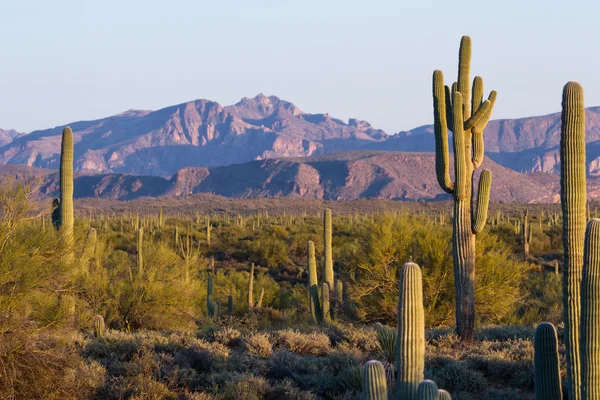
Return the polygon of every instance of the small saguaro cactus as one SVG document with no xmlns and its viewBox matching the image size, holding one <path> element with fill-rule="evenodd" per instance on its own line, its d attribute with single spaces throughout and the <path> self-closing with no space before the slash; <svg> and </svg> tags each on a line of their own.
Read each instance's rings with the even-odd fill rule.
<svg viewBox="0 0 600 400">
<path fill-rule="evenodd" d="M 92 227 L 88 231 L 86 235 L 81 254 L 80 259 L 81 264 L 85 271 L 87 271 L 87 264 L 90 259 L 94 257 L 96 247 L 97 239 L 97 234 L 96 229 Z"/>
<path fill-rule="evenodd" d="M 265 292 L 265 291 L 264 287 L 261 287 L 261 291 L 259 297 L 259 299 L 256 305 L 257 308 L 260 309 L 262 308 Z"/>
<path fill-rule="evenodd" d="M 138 274 L 141 277 L 143 273 L 143 228 L 141 227 L 136 230 L 136 255 Z"/>
<path fill-rule="evenodd" d="M 60 228 L 60 199 L 55 197 L 52 201 L 51 210 L 51 219 L 53 227 L 57 230 Z"/>
<path fill-rule="evenodd" d="M 534 378 L 535 400 L 562 400 L 562 395 L 559 361 L 558 344 L 556 329 L 551 323 L 543 322 L 537 326 L 534 337 Z"/>
<path fill-rule="evenodd" d="M 94 331 L 94 335 L 97 339 L 98 338 L 102 337 L 105 329 L 105 325 L 104 318 L 100 315 L 95 315 L 93 319 Z"/>
<path fill-rule="evenodd" d="M 325 209 L 324 214 L 324 218 L 323 222 L 324 226 L 324 266 L 323 264 L 324 272 L 323 277 L 324 281 L 328 283 L 330 289 L 334 289 L 334 273 L 333 269 L 332 248 L 332 217 L 330 209 Z"/>
<path fill-rule="evenodd" d="M 165 225 L 164 224 L 163 210 L 162 205 L 159 210 L 159 219 L 158 223 L 160 228 L 161 228 Z"/>
<path fill-rule="evenodd" d="M 213 279 L 212 275 L 208 275 L 207 292 L 207 314 L 210 318 L 214 316 L 214 312 L 213 291 Z"/>
<path fill-rule="evenodd" d="M 372 360 L 365 363 L 363 369 L 362 400 L 388 400 L 388 394 L 385 371 L 382 363 L 376 360 Z"/>
<path fill-rule="evenodd" d="M 584 262 L 582 274 L 581 299 L 581 317 L 580 321 L 581 327 L 581 396 L 582 400 L 600 399 L 600 295 L 598 291 L 600 287 L 600 219 L 594 218 L 588 222 L 586 231 L 584 253 Z"/>
<path fill-rule="evenodd" d="M 207 218 L 206 229 L 206 241 L 208 246 L 210 246 L 211 242 L 211 231 L 212 229 L 210 219 L 211 218 Z"/>
<path fill-rule="evenodd" d="M 523 242 L 524 250 L 524 257 L 526 261 L 529 256 L 529 251 L 532 240 L 533 229 L 528 220 L 528 211 L 526 211 L 523 217 L 522 227 L 521 232 Z"/>
<path fill-rule="evenodd" d="M 423 381 L 425 361 L 425 324 L 423 300 L 421 270 L 417 264 L 408 261 L 402 268 L 400 274 L 398 311 L 397 318 L 398 334 L 396 344 L 396 369 L 397 373 L 396 380 L 396 396 L 397 400 L 408 399 L 415 399 L 419 382 Z"/>
<path fill-rule="evenodd" d="M 586 224 L 586 179 L 585 112 L 582 86 L 575 82 L 569 82 L 564 86 L 562 101 L 560 152 L 561 184 L 561 203 L 563 219 L 563 241 L 564 255 L 563 278 L 563 305 L 565 332 L 564 330 L 567 364 L 568 396 L 570 400 L 579 400 L 581 383 L 579 338 L 580 334 L 580 308 L 581 298 L 580 293 L 584 251 L 584 243 Z"/>
<path fill-rule="evenodd" d="M 233 296 L 230 294 L 229 296 L 228 294 L 227 312 L 229 316 L 232 316 L 234 313 Z"/>
<path fill-rule="evenodd" d="M 221 303 L 220 301 L 216 301 L 215 304 L 215 317 L 216 319 L 220 319 L 221 311 L 220 312 L 221 307 Z"/>
<path fill-rule="evenodd" d="M 254 263 L 251 263 L 251 267 L 249 276 L 248 289 L 248 307 L 251 311 L 254 307 L 253 297 L 254 277 L 254 272 L 255 266 L 254 268 Z"/>
<path fill-rule="evenodd" d="M 407 397 L 410 398 L 414 398 L 417 400 L 438 400 L 439 390 L 437 386 L 434 381 L 430 380 L 422 380 L 418 385 L 416 393 L 416 397 Z"/>
<path fill-rule="evenodd" d="M 326 324 L 331 322 L 330 303 L 330 290 L 328 282 L 323 282 L 321 286 L 321 292 L 322 305 L 321 303 L 322 311 L 322 322 Z"/>
<path fill-rule="evenodd" d="M 307 259 L 309 279 L 309 289 L 310 309 L 313 322 L 316 323 L 320 318 L 319 286 L 318 282 L 314 243 L 311 241 L 307 241 Z"/>
<path fill-rule="evenodd" d="M 476 244 L 475 235 L 484 228 L 486 221 L 492 177 L 491 171 L 483 170 L 479 179 L 476 213 L 471 210 L 474 180 L 474 171 L 480 167 L 484 158 L 484 146 L 483 131 L 490 119 L 497 92 L 492 91 L 487 100 L 483 101 L 483 79 L 477 76 L 473 81 L 471 102 L 470 74 L 471 44 L 471 37 L 463 36 L 460 43 L 458 81 L 451 86 L 444 86 L 443 72 L 437 70 L 433 73 L 433 84 L 434 125 L 436 148 L 436 171 L 437 179 L 442 189 L 454 197 L 453 233 L 452 237 L 453 249 L 454 277 L 456 292 L 456 312 L 457 332 L 462 341 L 472 341 L 474 336 L 475 310 L 475 254 Z M 455 182 L 451 181 L 449 164 L 450 162 L 448 134 L 449 128 L 453 133 Z"/>
<path fill-rule="evenodd" d="M 74 189 L 73 178 L 73 169 L 74 153 L 73 134 L 70 127 L 65 127 L 63 131 L 61 145 L 60 168 L 60 229 L 63 240 L 69 251 L 70 257 L 72 257 L 73 235 L 74 218 L 73 203 L 73 193 Z"/>
</svg>

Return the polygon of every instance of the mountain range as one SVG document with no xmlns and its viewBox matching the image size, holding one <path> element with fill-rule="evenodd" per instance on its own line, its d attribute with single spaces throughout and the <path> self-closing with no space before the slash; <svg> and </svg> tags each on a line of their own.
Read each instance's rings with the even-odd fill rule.
<svg viewBox="0 0 600 400">
<path fill-rule="evenodd" d="M 195 100 L 155 111 L 131 110 L 103 119 L 70 123 L 75 139 L 75 169 L 78 173 L 75 196 L 96 196 L 121 199 L 131 199 L 146 196 L 177 195 L 206 192 L 235 197 L 268 196 L 289 196 L 337 199 L 372 197 L 406 200 L 446 198 L 437 185 L 434 172 L 434 141 L 432 125 L 424 126 L 390 135 L 362 120 L 350 119 L 346 122 L 326 114 L 305 114 L 293 104 L 277 97 L 260 94 L 253 98 L 244 98 L 234 105 L 224 106 L 210 100 Z M 559 162 L 560 113 L 544 116 L 490 121 L 485 131 L 486 161 L 484 166 L 492 170 L 494 177 L 493 199 L 502 201 L 543 202 L 557 201 Z M 43 177 L 42 193 L 53 196 L 57 188 L 54 170 L 58 169 L 62 126 L 26 134 L 10 130 L 0 130 L 0 164 L 20 164 L 37 168 L 0 167 L 0 176 L 34 174 Z M 600 107 L 586 109 L 588 152 L 588 171 L 592 192 L 595 185 L 594 177 L 600 176 Z"/>
</svg>

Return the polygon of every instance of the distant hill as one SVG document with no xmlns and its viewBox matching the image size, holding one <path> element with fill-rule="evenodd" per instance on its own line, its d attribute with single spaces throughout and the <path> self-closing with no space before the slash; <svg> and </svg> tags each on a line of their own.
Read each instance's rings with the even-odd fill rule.
<svg viewBox="0 0 600 400">
<path fill-rule="evenodd" d="M 126 200 L 144 197 L 179 196 L 197 193 L 207 193 L 236 198 L 259 197 L 287 197 L 332 200 L 347 200 L 365 198 L 373 198 L 412 201 L 421 200 L 444 200 L 450 197 L 440 191 L 435 175 L 434 155 L 430 153 L 411 153 L 368 151 L 360 151 L 308 157 L 262 160 L 228 166 L 208 168 L 183 168 L 170 178 L 113 173 L 109 174 L 75 174 L 75 198 L 92 197 Z M 492 200 L 508 202 L 540 203 L 558 201 L 558 177 L 546 174 L 525 174 L 516 172 L 501 166 L 487 159 L 483 166 L 493 172 Z M 22 166 L 1 166 L 0 171 L 0 180 L 10 176 L 21 178 L 32 175 L 38 176 L 41 183 L 40 194 L 45 197 L 58 196 L 58 172 Z"/>
</svg>

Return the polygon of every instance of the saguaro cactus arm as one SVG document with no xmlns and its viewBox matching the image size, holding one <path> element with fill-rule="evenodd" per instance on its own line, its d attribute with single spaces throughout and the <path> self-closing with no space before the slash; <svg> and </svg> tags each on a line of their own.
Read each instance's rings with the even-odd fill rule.
<svg viewBox="0 0 600 400">
<path fill-rule="evenodd" d="M 492 174 L 490 170 L 483 170 L 480 177 L 477 198 L 476 212 L 474 216 L 472 229 L 475 234 L 480 232 L 484 227 L 487 221 L 487 217 L 489 202 L 491 188 Z"/>
<path fill-rule="evenodd" d="M 436 174 L 438 182 L 443 190 L 447 193 L 453 193 L 454 185 L 450 177 L 449 166 L 449 156 L 448 127 L 449 123 L 446 116 L 452 113 L 447 113 L 446 106 L 446 102 L 451 103 L 450 99 L 449 88 L 444 86 L 442 71 L 436 70 L 433 75 L 434 120 L 434 131 L 436 139 Z"/>
</svg>

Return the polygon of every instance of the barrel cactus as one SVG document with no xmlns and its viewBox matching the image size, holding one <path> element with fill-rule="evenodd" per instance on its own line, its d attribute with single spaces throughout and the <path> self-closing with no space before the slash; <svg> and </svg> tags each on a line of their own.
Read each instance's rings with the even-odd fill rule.
<svg viewBox="0 0 600 400">
<path fill-rule="evenodd" d="M 416 393 L 416 397 L 407 397 L 407 399 L 426 400 L 438 400 L 439 390 L 436 384 L 431 380 L 422 380 L 418 385 Z"/>
<path fill-rule="evenodd" d="M 396 380 L 396 396 L 398 400 L 415 398 L 419 383 L 423 380 L 425 359 L 425 324 L 423 300 L 421 270 L 417 264 L 410 262 L 403 265 L 400 275 L 397 324 L 398 333 L 396 343 L 396 369 L 397 373 Z"/>
<path fill-rule="evenodd" d="M 385 371 L 383 365 L 378 361 L 372 360 L 365 363 L 363 370 L 363 374 L 362 393 L 361 400 L 388 400 L 388 394 Z"/>
</svg>

